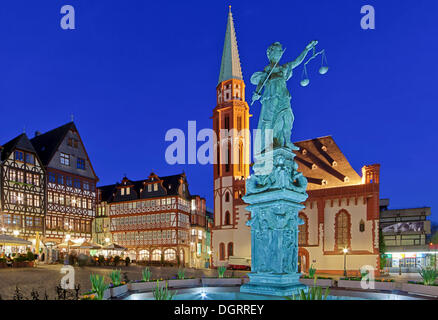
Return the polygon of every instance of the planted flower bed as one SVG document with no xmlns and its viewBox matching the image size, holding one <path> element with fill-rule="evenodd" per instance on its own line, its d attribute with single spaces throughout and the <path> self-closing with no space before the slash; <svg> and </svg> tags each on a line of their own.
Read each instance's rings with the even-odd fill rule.
<svg viewBox="0 0 438 320">
<path fill-rule="evenodd" d="M 168 286 L 171 287 L 195 287 L 200 285 L 201 283 L 200 279 L 198 278 L 193 278 L 189 279 L 174 279 L 168 280 Z"/>
<path fill-rule="evenodd" d="M 232 286 L 241 285 L 242 283 L 242 278 L 202 278 L 201 281 L 202 285 L 205 286 Z"/>
<path fill-rule="evenodd" d="M 145 291 L 154 289 L 157 285 L 157 280 L 152 280 L 146 281 L 138 280 L 129 283 L 129 290 L 136 291 Z M 159 281 L 160 286 L 163 282 L 161 281 L 162 282 Z"/>
<path fill-rule="evenodd" d="M 360 277 L 352 277 L 348 278 L 343 278 L 338 281 L 338 287 L 357 289 L 368 289 L 366 288 L 362 288 L 362 281 L 361 283 L 362 278 Z M 396 284 L 395 284 L 394 280 L 390 279 L 390 280 L 389 280 L 378 279 L 374 280 L 374 290 L 383 290 L 390 291 L 395 290 L 395 288 Z M 372 285 L 368 283 L 368 286 Z M 372 291 L 372 288 L 368 288 L 371 289 Z"/>
<path fill-rule="evenodd" d="M 413 293 L 423 295 L 438 297 L 438 285 L 434 284 L 430 285 L 425 285 L 424 282 L 418 282 L 410 281 L 407 283 L 403 283 L 402 286 L 402 291 L 405 291 L 409 293 Z"/>
<path fill-rule="evenodd" d="M 316 286 L 325 287 L 333 287 L 334 283 L 334 280 L 330 278 L 317 278 L 316 281 Z M 313 286 L 315 285 L 315 281 L 313 278 L 307 277 L 302 277 L 301 279 L 300 277 L 300 282 L 308 286 Z"/>
<path fill-rule="evenodd" d="M 126 283 L 122 282 L 120 285 L 116 286 L 110 284 L 110 293 L 111 297 L 116 297 L 121 295 L 127 292 L 128 290 L 128 286 Z"/>
</svg>

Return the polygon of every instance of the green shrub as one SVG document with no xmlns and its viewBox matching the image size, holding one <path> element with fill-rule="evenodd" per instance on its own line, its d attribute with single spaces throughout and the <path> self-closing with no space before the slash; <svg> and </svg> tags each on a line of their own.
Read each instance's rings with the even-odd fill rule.
<svg viewBox="0 0 438 320">
<path fill-rule="evenodd" d="M 329 292 L 329 287 L 327 287 L 323 295 L 322 291 L 322 287 L 318 286 L 316 286 L 316 276 L 314 279 L 314 286 L 310 287 L 308 287 L 307 292 L 303 289 L 300 290 L 300 293 L 297 297 L 295 294 L 290 297 L 284 297 L 288 300 L 326 300 L 328 296 Z"/>
<path fill-rule="evenodd" d="M 157 279 L 157 285 L 153 293 L 154 299 L 157 300 L 172 300 L 175 295 L 177 292 L 178 291 L 174 291 L 172 292 L 168 290 L 168 285 L 166 280 L 166 282 L 165 287 L 159 287 L 159 282 Z"/>
<path fill-rule="evenodd" d="M 126 257 L 125 260 L 125 265 L 128 266 L 129 266 L 129 265 L 131 261 L 129 257 Z"/>
<path fill-rule="evenodd" d="M 180 280 L 185 279 L 185 269 L 179 269 L 178 271 L 177 278 Z"/>
<path fill-rule="evenodd" d="M 104 276 L 97 275 L 93 274 L 90 275 L 90 279 L 92 286 L 92 292 L 95 292 L 97 295 L 97 300 L 103 300 L 104 292 L 109 286 L 104 283 Z"/>
<path fill-rule="evenodd" d="M 362 272 L 361 268 L 360 270 L 359 268 L 359 273 L 361 276 L 360 275 L 361 280 L 367 279 L 366 278 L 368 275 L 368 271 Z"/>
<path fill-rule="evenodd" d="M 110 274 L 110 278 L 114 287 L 120 286 L 121 282 L 121 270 L 117 269 L 118 270 L 112 270 Z"/>
<path fill-rule="evenodd" d="M 426 267 L 428 268 L 422 268 L 422 269 L 419 273 L 423 280 L 424 284 L 425 285 L 434 285 L 435 281 L 437 278 L 438 274 L 436 270 L 430 267 Z"/>
<path fill-rule="evenodd" d="M 309 276 L 310 278 L 314 278 L 316 273 L 316 268 L 313 268 L 313 263 L 309 268 Z"/>
<path fill-rule="evenodd" d="M 218 277 L 221 278 L 223 278 L 226 270 L 227 269 L 226 266 L 219 266 L 217 269 L 218 273 Z"/>
<path fill-rule="evenodd" d="M 30 261 L 34 261 L 35 259 L 35 255 L 30 251 L 28 251 L 27 254 L 27 260 Z"/>
<path fill-rule="evenodd" d="M 151 277 L 151 272 L 149 268 L 147 267 L 142 270 L 142 277 L 143 281 L 148 282 L 150 281 Z"/>
<path fill-rule="evenodd" d="M 114 265 L 117 266 L 121 259 L 120 256 L 116 255 L 114 258 Z"/>
</svg>

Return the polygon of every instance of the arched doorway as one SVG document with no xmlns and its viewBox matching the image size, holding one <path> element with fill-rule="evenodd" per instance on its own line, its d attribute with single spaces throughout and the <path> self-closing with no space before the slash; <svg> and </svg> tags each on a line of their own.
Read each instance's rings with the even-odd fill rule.
<svg viewBox="0 0 438 320">
<path fill-rule="evenodd" d="M 308 272 L 309 266 L 309 252 L 305 249 L 300 247 L 298 251 L 298 271 L 299 273 L 304 272 L 302 273 Z"/>
</svg>

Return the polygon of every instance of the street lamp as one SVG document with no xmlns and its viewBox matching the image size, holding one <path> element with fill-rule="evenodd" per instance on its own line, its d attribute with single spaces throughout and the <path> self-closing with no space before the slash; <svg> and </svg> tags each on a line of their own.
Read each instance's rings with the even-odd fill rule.
<svg viewBox="0 0 438 320">
<path fill-rule="evenodd" d="M 344 248 L 343 250 L 344 258 L 344 274 L 345 278 L 347 276 L 346 263 L 346 256 L 348 252 L 348 248 Z"/>
<path fill-rule="evenodd" d="M 18 230 L 14 230 L 13 233 L 14 236 L 18 236 L 19 235 L 19 231 Z"/>
</svg>

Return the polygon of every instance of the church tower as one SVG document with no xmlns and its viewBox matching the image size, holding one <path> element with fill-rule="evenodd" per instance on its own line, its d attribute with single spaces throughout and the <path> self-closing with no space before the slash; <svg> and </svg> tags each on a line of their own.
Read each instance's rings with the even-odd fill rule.
<svg viewBox="0 0 438 320">
<path fill-rule="evenodd" d="M 243 80 L 233 19 L 230 5 L 218 84 L 216 88 L 217 103 L 213 111 L 213 126 L 217 139 L 214 152 L 214 217 L 213 240 L 213 266 L 227 265 L 229 256 L 250 258 L 250 244 L 248 240 L 249 228 L 245 224 L 249 217 L 245 209 L 246 205 L 241 198 L 245 195 L 245 180 L 249 175 L 249 166 L 250 162 L 249 107 L 245 99 L 245 84 Z"/>
</svg>

